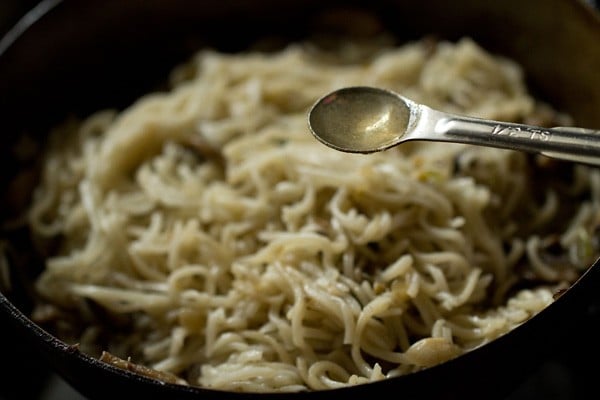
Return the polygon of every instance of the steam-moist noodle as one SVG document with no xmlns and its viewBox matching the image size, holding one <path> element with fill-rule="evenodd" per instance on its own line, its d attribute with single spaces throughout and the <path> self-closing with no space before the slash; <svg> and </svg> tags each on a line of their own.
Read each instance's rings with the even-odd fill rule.
<svg viewBox="0 0 600 400">
<path fill-rule="evenodd" d="M 511 61 L 491 55 L 467 38 L 456 43 L 421 41 L 395 47 L 381 38 L 368 42 L 344 42 L 335 53 L 307 43 L 295 44 L 277 53 L 250 52 L 230 55 L 204 49 L 190 62 L 174 70 L 172 91 L 148 95 L 123 111 L 101 111 L 80 122 L 70 122 L 56 129 L 30 215 L 31 226 L 38 238 L 60 238 L 60 249 L 51 255 L 36 287 L 47 303 L 36 312 L 38 318 L 51 307 L 60 312 L 55 331 L 94 355 L 103 350 L 160 371 L 176 374 L 190 384 L 235 391 L 289 391 L 326 389 L 369 382 L 414 372 L 458 356 L 492 340 L 519 325 L 551 303 L 556 292 L 575 280 L 598 252 L 592 233 L 599 221 L 600 177 L 597 170 L 573 165 L 568 185 L 557 181 L 557 172 L 533 172 L 533 159 L 526 154 L 497 149 L 433 143 L 412 143 L 368 156 L 338 152 L 318 143 L 308 132 L 306 112 L 317 98 L 339 87 L 355 85 L 383 86 L 436 108 L 485 118 L 542 123 L 550 117 L 563 118 L 527 94 L 520 68 Z M 580 197 L 589 192 L 589 201 L 574 203 L 566 196 Z M 527 190 L 539 182 L 540 191 Z M 564 209 L 574 211 L 565 220 Z"/>
</svg>

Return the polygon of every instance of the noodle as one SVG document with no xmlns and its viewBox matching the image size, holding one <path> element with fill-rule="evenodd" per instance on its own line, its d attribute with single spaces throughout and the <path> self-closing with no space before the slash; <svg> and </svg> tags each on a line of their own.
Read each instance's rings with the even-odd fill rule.
<svg viewBox="0 0 600 400">
<path fill-rule="evenodd" d="M 43 176 L 30 209 L 29 222 L 38 244 L 60 238 L 60 248 L 47 254 L 47 263 L 35 286 L 44 303 L 59 310 L 53 332 L 91 354 L 110 354 L 173 376 L 189 384 L 225 390 L 255 392 L 320 390 L 365 383 L 414 372 L 453 358 L 493 340 L 526 321 L 553 301 L 553 294 L 572 283 L 599 253 L 594 233 L 600 221 L 600 174 L 587 166 L 563 164 L 574 172 L 572 182 L 558 182 L 550 167 L 521 152 L 435 143 L 411 143 L 369 156 L 337 152 L 320 144 L 307 132 L 306 111 L 322 94 L 346 85 L 382 86 L 438 109 L 492 119 L 527 121 L 548 108 L 528 95 L 520 68 L 514 62 L 488 53 L 467 37 L 455 43 L 419 41 L 398 46 L 379 39 L 372 42 L 341 42 L 337 50 L 322 51 L 315 43 L 296 43 L 276 53 L 248 52 L 230 55 L 206 49 L 172 72 L 172 90 L 147 95 L 123 111 L 107 110 L 56 128 L 46 155 Z M 543 197 L 528 189 L 543 186 Z"/>
</svg>

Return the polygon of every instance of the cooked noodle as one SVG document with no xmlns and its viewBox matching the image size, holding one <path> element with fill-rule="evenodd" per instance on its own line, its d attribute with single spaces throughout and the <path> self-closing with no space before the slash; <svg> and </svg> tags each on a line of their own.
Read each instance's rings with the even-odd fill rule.
<svg viewBox="0 0 600 400">
<path fill-rule="evenodd" d="M 513 329 L 552 303 L 554 293 L 572 283 L 597 255 L 598 245 L 593 234 L 599 221 L 600 177 L 595 169 L 565 164 L 561 168 L 572 169 L 572 182 L 553 182 L 552 162 L 533 170 L 536 159 L 523 153 L 462 145 L 411 143 L 368 156 L 337 152 L 317 142 L 308 132 L 306 111 L 319 96 L 339 87 L 357 85 L 385 87 L 442 110 L 507 121 L 527 121 L 550 116 L 569 121 L 529 95 L 520 69 L 514 62 L 488 53 L 467 37 L 455 43 L 422 41 L 396 46 L 384 39 L 342 43 L 335 52 L 307 43 L 294 44 L 276 53 L 253 51 L 231 55 L 205 49 L 172 73 L 172 90 L 147 95 L 123 111 L 109 110 L 57 127 L 45 160 L 43 177 L 30 210 L 30 223 L 39 243 L 59 238 L 60 247 L 50 254 L 36 287 L 46 304 L 37 310 L 38 318 L 49 305 L 59 312 L 54 331 L 92 355 L 104 351 L 185 380 L 188 384 L 228 390 L 256 392 L 318 390 L 365 383 L 418 371 L 461 355 Z M 589 191 L 588 201 L 575 203 L 570 198 L 581 198 Z"/>
</svg>

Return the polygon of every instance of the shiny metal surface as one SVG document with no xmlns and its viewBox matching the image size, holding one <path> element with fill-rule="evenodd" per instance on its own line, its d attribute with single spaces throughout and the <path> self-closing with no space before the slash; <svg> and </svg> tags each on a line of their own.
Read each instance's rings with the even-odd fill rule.
<svg viewBox="0 0 600 400">
<path fill-rule="evenodd" d="M 310 110 L 308 120 L 310 129 L 315 137 L 328 146 L 345 152 L 370 153 L 385 150 L 405 142 L 415 140 L 450 142 L 492 147 L 537 153 L 564 160 L 600 165 L 600 131 L 575 127 L 555 127 L 551 128 L 468 117 L 439 111 L 415 102 L 389 90 L 372 87 L 361 86 L 343 88 L 332 92 L 319 99 Z"/>
</svg>

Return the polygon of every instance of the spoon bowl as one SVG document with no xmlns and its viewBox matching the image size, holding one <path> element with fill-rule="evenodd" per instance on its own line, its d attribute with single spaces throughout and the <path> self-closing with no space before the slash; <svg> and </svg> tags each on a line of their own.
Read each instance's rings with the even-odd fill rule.
<svg viewBox="0 0 600 400">
<path fill-rule="evenodd" d="M 385 150 L 410 140 L 417 140 L 451 142 L 486 146 L 538 153 L 555 158 L 600 166 L 600 131 L 575 127 L 557 127 L 551 128 L 470 117 L 439 111 L 418 103 L 390 90 L 366 86 L 356 86 L 339 89 L 325 95 L 315 102 L 308 114 L 308 124 L 313 135 L 320 141 L 328 146 L 344 152 L 361 153 L 371 153 Z"/>
<path fill-rule="evenodd" d="M 316 103 L 309 114 L 309 124 L 316 138 L 327 145 L 342 151 L 365 153 L 384 150 L 397 144 L 409 129 L 409 125 L 414 116 L 417 105 L 411 104 L 410 100 L 390 91 L 369 87 L 349 87 L 327 94 Z"/>
</svg>

